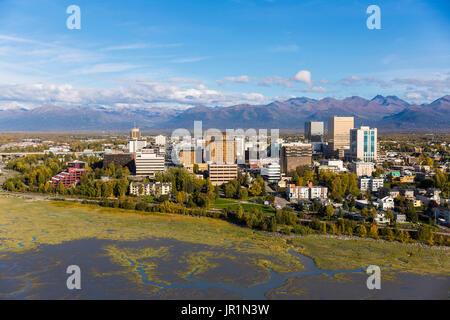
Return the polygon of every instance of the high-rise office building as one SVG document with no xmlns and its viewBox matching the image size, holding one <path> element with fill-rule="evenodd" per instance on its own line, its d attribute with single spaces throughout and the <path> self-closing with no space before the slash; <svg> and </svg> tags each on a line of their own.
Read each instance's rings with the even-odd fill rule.
<svg viewBox="0 0 450 320">
<path fill-rule="evenodd" d="M 335 116 L 328 119 L 328 155 L 332 157 L 334 156 L 343 157 L 343 149 L 349 149 L 350 145 L 350 130 L 354 128 L 354 117 L 339 117 Z"/>
<path fill-rule="evenodd" d="M 205 161 L 209 163 L 214 163 L 221 164 L 225 163 L 228 164 L 232 164 L 236 163 L 236 152 L 235 147 L 236 143 L 233 139 L 225 135 L 224 134 L 222 139 L 215 139 L 218 137 L 212 136 L 207 136 L 205 145 L 206 151 Z"/>
<path fill-rule="evenodd" d="M 350 132 L 350 148 L 349 153 L 351 160 L 357 160 L 367 162 L 376 162 L 377 158 L 377 129 L 364 126 L 359 127 L 361 128 L 352 129 Z"/>
<path fill-rule="evenodd" d="M 132 128 L 130 132 L 130 136 L 132 140 L 139 140 L 141 138 L 140 131 L 138 128 Z"/>
<path fill-rule="evenodd" d="M 305 139 L 309 142 L 323 142 L 324 132 L 324 123 L 320 121 L 309 121 L 305 122 Z"/>
<path fill-rule="evenodd" d="M 296 170 L 297 166 L 311 165 L 312 157 L 312 145 L 310 144 L 301 143 L 295 142 L 297 143 L 290 143 L 282 144 L 281 148 L 280 157 L 280 164 L 282 173 L 288 173 Z"/>
</svg>

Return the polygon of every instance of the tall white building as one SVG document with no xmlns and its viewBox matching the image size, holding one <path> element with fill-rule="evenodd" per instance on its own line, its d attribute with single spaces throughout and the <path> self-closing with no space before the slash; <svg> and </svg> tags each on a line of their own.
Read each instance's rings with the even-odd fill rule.
<svg viewBox="0 0 450 320">
<path fill-rule="evenodd" d="M 162 146 L 166 145 L 166 137 L 162 135 L 159 135 L 155 137 L 155 143 L 156 145 L 160 145 Z"/>
<path fill-rule="evenodd" d="M 147 142 L 144 140 L 130 140 L 128 143 L 128 149 L 129 153 L 136 153 L 141 152 L 141 151 L 145 146 L 146 148 Z"/>
<path fill-rule="evenodd" d="M 358 130 L 358 128 L 350 130 L 350 149 L 349 155 L 352 160 L 357 160 L 365 162 L 376 162 L 377 158 L 377 129 L 365 126 L 361 126 Z"/>
</svg>

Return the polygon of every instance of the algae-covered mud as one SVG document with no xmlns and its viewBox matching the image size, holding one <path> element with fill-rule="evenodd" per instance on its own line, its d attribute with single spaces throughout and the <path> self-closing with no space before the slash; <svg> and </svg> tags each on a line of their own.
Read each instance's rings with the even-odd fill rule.
<svg viewBox="0 0 450 320">
<path fill-rule="evenodd" d="M 0 299 L 264 299 L 447 299 L 450 286 L 450 252 L 444 249 L 360 240 L 341 240 L 314 236 L 287 240 L 236 226 L 221 220 L 161 214 L 141 214 L 123 210 L 59 203 L 28 201 L 11 198 L 0 198 Z M 372 264 L 380 265 L 382 272 L 382 289 L 378 290 L 367 290 L 365 268 Z M 81 268 L 81 290 L 68 290 L 66 268 L 75 264 Z"/>
</svg>

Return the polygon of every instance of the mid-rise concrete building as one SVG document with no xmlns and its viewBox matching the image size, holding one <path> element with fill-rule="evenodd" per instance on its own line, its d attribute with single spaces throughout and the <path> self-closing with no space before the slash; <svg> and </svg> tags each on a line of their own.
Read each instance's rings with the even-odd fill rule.
<svg viewBox="0 0 450 320">
<path fill-rule="evenodd" d="M 211 181 L 211 182 L 214 186 L 221 185 L 230 181 L 237 178 L 238 171 L 238 167 L 237 164 L 210 164 L 208 165 L 209 177 Z"/>
<path fill-rule="evenodd" d="M 312 157 L 312 145 L 303 143 L 295 142 L 297 143 L 290 143 L 282 144 L 280 154 L 280 164 L 282 173 L 288 173 L 296 170 L 297 167 L 306 165 L 309 166 L 311 165 Z"/>
<path fill-rule="evenodd" d="M 277 163 L 271 163 L 271 164 L 264 166 L 261 170 L 261 176 L 269 182 L 269 183 L 274 182 L 278 182 L 281 178 L 281 172 L 280 165 Z"/>
<path fill-rule="evenodd" d="M 351 164 L 352 172 L 354 172 L 358 177 L 363 176 L 372 176 L 373 173 L 375 169 L 375 167 L 374 163 L 370 162 L 354 162 Z"/>
<path fill-rule="evenodd" d="M 136 156 L 136 176 L 145 176 L 154 177 L 157 172 L 163 172 L 165 169 L 165 158 L 157 155 L 156 153 L 141 153 Z"/>
<path fill-rule="evenodd" d="M 114 164 L 114 166 L 119 167 L 128 167 L 128 168 L 130 172 L 134 172 L 135 170 L 135 162 L 136 154 L 132 153 L 115 152 L 113 153 L 104 154 L 103 163 L 103 168 L 107 168 Z"/>
</svg>

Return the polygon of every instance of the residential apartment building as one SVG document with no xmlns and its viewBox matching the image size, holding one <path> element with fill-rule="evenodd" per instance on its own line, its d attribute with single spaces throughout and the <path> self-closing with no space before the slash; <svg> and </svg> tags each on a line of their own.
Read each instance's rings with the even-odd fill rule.
<svg viewBox="0 0 450 320">
<path fill-rule="evenodd" d="M 287 186 L 286 193 L 287 197 L 290 201 L 293 200 L 307 200 L 318 199 L 322 200 L 327 199 L 327 193 L 328 189 L 326 187 L 318 186 L 314 186 L 313 187 L 311 183 L 307 186 L 297 186 L 294 184 L 290 184 Z"/>
<path fill-rule="evenodd" d="M 149 195 L 158 196 L 170 194 L 172 189 L 172 184 L 170 183 L 152 182 L 131 182 L 129 187 L 130 189 L 129 191 L 131 195 L 142 196 L 147 196 Z"/>
<path fill-rule="evenodd" d="M 377 158 L 377 129 L 362 126 L 358 129 L 350 129 L 350 147 L 348 159 L 355 161 L 372 162 L 376 162 Z"/>
<path fill-rule="evenodd" d="M 209 177 L 211 181 L 211 182 L 214 186 L 221 185 L 230 181 L 237 178 L 238 172 L 238 168 L 237 164 L 210 164 L 208 165 Z"/>
<path fill-rule="evenodd" d="M 75 184 L 81 180 L 82 175 L 88 172 L 88 166 L 86 162 L 78 161 L 77 160 L 72 162 L 68 162 L 68 168 L 64 171 L 58 174 L 51 178 L 51 182 L 52 182 L 55 188 L 61 183 L 67 188 Z"/>
<path fill-rule="evenodd" d="M 305 139 L 310 142 L 323 142 L 324 134 L 324 122 L 318 121 L 309 121 L 305 122 Z"/>
<path fill-rule="evenodd" d="M 282 144 L 280 154 L 280 164 L 282 173 L 288 173 L 296 170 L 297 166 L 303 166 L 305 165 L 310 166 L 312 161 L 312 145 L 303 143 L 295 142 L 297 143 L 290 143 Z"/>
<path fill-rule="evenodd" d="M 344 150 L 350 148 L 350 130 L 354 128 L 354 117 L 339 117 L 336 116 L 328 118 L 328 156 L 332 157 L 336 156 L 342 158 L 344 154 Z"/>
<path fill-rule="evenodd" d="M 378 190 L 379 189 L 383 187 L 384 183 L 384 179 L 382 178 L 363 177 L 359 177 L 358 180 L 358 186 L 361 191 L 362 192 L 366 192 L 368 189 L 372 192 L 377 192 Z"/>
</svg>

